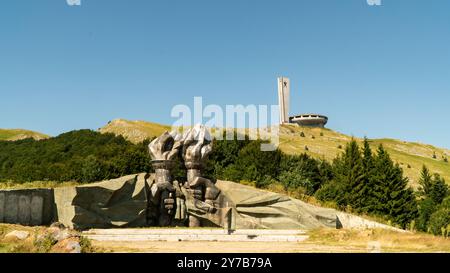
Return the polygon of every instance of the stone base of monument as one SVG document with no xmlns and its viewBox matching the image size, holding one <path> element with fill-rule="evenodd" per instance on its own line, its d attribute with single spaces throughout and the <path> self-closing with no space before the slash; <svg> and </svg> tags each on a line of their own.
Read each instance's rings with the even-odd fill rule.
<svg viewBox="0 0 450 273">
<path fill-rule="evenodd" d="M 301 242 L 309 238 L 305 231 L 297 230 L 265 230 L 261 229 L 228 231 L 224 229 L 151 229 L 93 229 L 83 232 L 83 236 L 96 241 L 117 241 L 132 242 L 156 241 L 179 242 L 183 241 L 238 242 Z"/>
</svg>

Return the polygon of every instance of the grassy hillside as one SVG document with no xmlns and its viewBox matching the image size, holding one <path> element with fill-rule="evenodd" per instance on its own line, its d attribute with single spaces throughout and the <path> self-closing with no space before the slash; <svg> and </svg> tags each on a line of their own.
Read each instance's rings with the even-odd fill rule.
<svg viewBox="0 0 450 273">
<path fill-rule="evenodd" d="M 393 160 L 399 163 L 403 169 L 405 174 L 410 180 L 411 186 L 417 186 L 417 182 L 422 165 L 426 164 L 432 172 L 436 172 L 445 178 L 448 183 L 450 183 L 450 163 L 444 162 L 443 157 L 450 159 L 450 150 L 436 147 L 429 145 L 390 139 L 374 139 L 369 141 L 375 150 L 379 144 L 383 144 L 392 156 Z M 280 148 L 284 153 L 292 154 L 307 153 L 316 158 L 323 158 L 329 160 L 335 159 L 336 155 L 344 150 L 346 143 L 350 141 L 352 137 L 327 129 L 301 127 L 294 125 L 283 125 L 280 131 Z M 104 132 L 110 132 L 121 135 L 133 142 L 138 142 L 150 137 L 158 136 L 171 127 L 158 124 L 141 121 L 130 121 L 118 119 L 111 122 L 99 131 Z M 435 153 L 436 158 L 432 158 Z M 363 140 L 355 138 L 359 141 Z"/>
<path fill-rule="evenodd" d="M 49 138 L 49 136 L 44 134 L 32 131 L 20 129 L 0 129 L 0 140 L 12 141 L 24 139 L 29 138 L 33 138 L 37 140 L 45 139 Z"/>
<path fill-rule="evenodd" d="M 370 142 L 374 151 L 381 143 L 390 154 L 393 160 L 401 165 L 412 186 L 417 186 L 418 178 L 423 164 L 427 165 L 432 172 L 438 173 L 445 178 L 447 182 L 450 182 L 450 163 L 444 162 L 443 158 L 450 158 L 450 150 L 419 143 L 408 142 L 392 139 L 371 139 Z M 280 147 L 282 151 L 291 154 L 301 153 L 305 152 L 316 158 L 324 158 L 331 161 L 339 153 L 343 151 L 347 142 L 351 140 L 351 137 L 328 129 L 314 128 L 304 128 L 292 125 L 282 127 L 281 132 Z M 361 143 L 363 139 L 354 138 Z M 432 158 L 435 153 L 436 159 Z M 304 137 L 301 136 L 303 131 Z"/>
<path fill-rule="evenodd" d="M 142 121 L 130 121 L 122 119 L 117 119 L 108 123 L 107 125 L 100 129 L 100 133 L 113 133 L 117 135 L 122 135 L 128 140 L 134 143 L 138 143 L 143 141 L 148 138 L 155 137 L 160 135 L 166 131 L 170 130 L 170 127 L 168 126 Z"/>
</svg>

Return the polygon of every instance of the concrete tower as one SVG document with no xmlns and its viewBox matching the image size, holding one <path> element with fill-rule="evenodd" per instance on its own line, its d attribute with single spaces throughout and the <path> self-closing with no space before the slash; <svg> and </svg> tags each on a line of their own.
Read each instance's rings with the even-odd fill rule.
<svg viewBox="0 0 450 273">
<path fill-rule="evenodd" d="M 289 108 L 290 86 L 290 82 L 288 78 L 283 77 L 279 77 L 278 80 L 278 94 L 279 100 L 280 120 L 280 124 L 290 123 L 289 122 Z"/>
</svg>

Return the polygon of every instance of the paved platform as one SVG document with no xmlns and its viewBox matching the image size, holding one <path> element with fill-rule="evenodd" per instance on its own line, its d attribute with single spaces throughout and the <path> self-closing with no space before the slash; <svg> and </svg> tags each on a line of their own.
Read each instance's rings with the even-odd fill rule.
<svg viewBox="0 0 450 273">
<path fill-rule="evenodd" d="M 179 242 L 183 241 L 202 242 L 278 242 L 300 242 L 305 240 L 309 237 L 304 230 L 238 230 L 230 232 L 223 229 L 157 229 L 149 228 L 151 229 L 93 229 L 83 232 L 83 236 L 96 241 L 122 241 L 126 242 L 135 241 L 139 241 L 143 242 L 150 241 L 156 241 Z"/>
</svg>

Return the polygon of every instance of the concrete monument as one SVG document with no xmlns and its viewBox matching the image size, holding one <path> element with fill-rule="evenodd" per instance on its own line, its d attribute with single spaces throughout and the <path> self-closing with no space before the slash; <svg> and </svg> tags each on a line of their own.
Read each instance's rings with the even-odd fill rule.
<svg viewBox="0 0 450 273">
<path fill-rule="evenodd" d="M 0 222 L 27 225 L 49 225 L 53 222 L 60 222 L 67 227 L 83 230 L 97 228 L 151 227 L 155 226 L 170 227 L 177 226 L 200 227 L 221 227 L 228 230 L 247 229 L 311 229 L 321 227 L 339 228 L 344 227 L 385 227 L 383 225 L 331 209 L 317 207 L 281 194 L 274 193 L 227 181 L 211 181 L 203 176 L 203 171 L 213 147 L 210 135 L 204 126 L 198 125 L 182 134 L 175 132 L 165 133 L 151 142 L 148 147 L 154 172 L 131 175 L 94 184 L 49 189 L 5 190 L 0 192 Z M 186 167 L 186 181 L 173 180 L 173 172 L 176 165 Z"/>
</svg>

